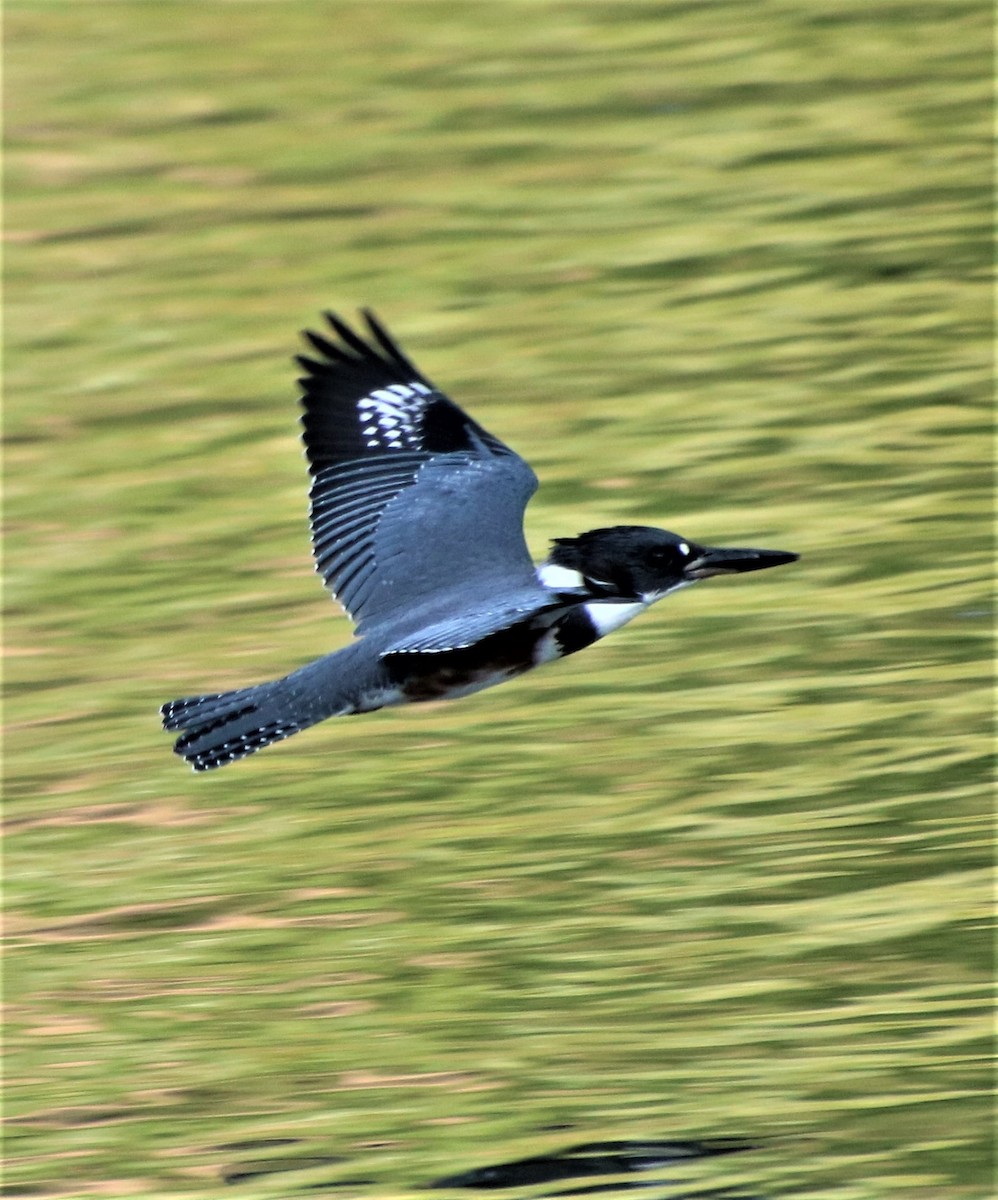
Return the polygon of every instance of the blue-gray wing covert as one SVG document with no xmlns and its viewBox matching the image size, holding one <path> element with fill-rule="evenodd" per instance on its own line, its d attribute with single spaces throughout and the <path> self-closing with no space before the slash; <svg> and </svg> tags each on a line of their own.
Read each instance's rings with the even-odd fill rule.
<svg viewBox="0 0 998 1200">
<path fill-rule="evenodd" d="M 523 533 L 523 513 L 538 483 L 529 465 L 435 388 L 407 358 L 372 313 L 364 312 L 371 339 L 366 341 L 334 314 L 325 314 L 338 341 L 310 331 L 304 333 L 316 356 L 300 356 L 304 440 L 311 476 L 310 513 L 316 568 L 356 623 L 358 632 L 417 611 L 431 618 L 462 598 L 476 605 L 496 588 L 536 588 L 536 578 Z"/>
</svg>

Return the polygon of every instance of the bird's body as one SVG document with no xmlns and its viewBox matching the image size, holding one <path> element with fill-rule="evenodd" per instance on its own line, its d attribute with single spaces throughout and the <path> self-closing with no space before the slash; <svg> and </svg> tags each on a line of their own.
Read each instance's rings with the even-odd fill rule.
<svg viewBox="0 0 998 1200">
<path fill-rule="evenodd" d="M 629 620 L 667 593 L 711 575 L 755 570 L 795 560 L 789 552 L 707 549 L 668 532 L 641 526 L 611 527 L 556 541 L 548 560 L 535 568 L 524 540 L 522 516 L 538 482 L 527 463 L 440 393 L 407 359 L 372 314 L 365 313 L 372 340 L 366 342 L 338 318 L 327 316 L 339 342 L 306 332 L 317 358 L 300 357 L 304 440 L 312 478 L 310 515 L 316 567 L 356 623 L 356 641 L 275 681 L 244 689 L 176 700 L 161 709 L 165 729 L 182 732 L 174 748 L 199 771 L 219 766 L 332 716 L 372 711 L 389 705 L 462 697 L 584 648 Z"/>
</svg>

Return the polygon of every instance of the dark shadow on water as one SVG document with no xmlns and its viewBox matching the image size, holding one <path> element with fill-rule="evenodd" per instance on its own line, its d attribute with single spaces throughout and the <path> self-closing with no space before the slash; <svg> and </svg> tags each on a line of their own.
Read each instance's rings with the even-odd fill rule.
<svg viewBox="0 0 998 1200">
<path fill-rule="evenodd" d="M 616 1182 L 562 1190 L 556 1192 L 542 1193 L 538 1200 L 553 1200 L 557 1197 L 591 1195 L 599 1193 L 619 1192 L 624 1190 L 647 1189 L 663 1186 L 661 1180 L 634 1181 Z M 669 1191 L 660 1193 L 660 1200 L 764 1200 L 759 1196 L 750 1194 L 736 1189 L 718 1188 L 679 1192 Z"/>
<path fill-rule="evenodd" d="M 493 1189 L 519 1187 L 576 1178 L 618 1175 L 658 1170 L 690 1161 L 753 1149 L 753 1145 L 741 1139 L 725 1138 L 706 1140 L 668 1141 L 615 1141 L 587 1143 L 558 1152 L 491 1165 L 435 1180 L 427 1186 L 434 1189 Z M 625 1181 L 627 1180 L 547 1193 L 553 1196 L 581 1195 L 599 1192 L 657 1186 L 662 1181 Z M 692 1193 L 686 1195 L 715 1196 L 735 1196 L 726 1190 Z"/>
<path fill-rule="evenodd" d="M 521 1188 L 579 1179 L 603 1179 L 597 1182 L 536 1194 L 537 1200 L 656 1188 L 662 1200 L 759 1200 L 763 1198 L 732 1187 L 697 1187 L 684 1191 L 682 1181 L 671 1183 L 662 1177 L 637 1179 L 618 1177 L 665 1170 L 700 1160 L 755 1149 L 750 1142 L 735 1137 L 697 1140 L 657 1140 L 589 1142 L 551 1153 L 497 1163 L 442 1177 L 422 1186 L 421 1190 L 491 1190 Z M 315 1154 L 294 1138 L 264 1138 L 218 1146 L 217 1150 L 277 1150 L 281 1153 L 232 1164 L 221 1171 L 221 1179 L 228 1185 L 243 1185 L 274 1175 L 282 1175 L 336 1165 L 343 1167 L 349 1160 L 338 1156 Z M 378 1179 L 345 1177 L 290 1184 L 297 1191 L 333 1193 L 379 1187 Z M 290 1148 L 297 1144 L 302 1148 L 299 1154 Z"/>
</svg>

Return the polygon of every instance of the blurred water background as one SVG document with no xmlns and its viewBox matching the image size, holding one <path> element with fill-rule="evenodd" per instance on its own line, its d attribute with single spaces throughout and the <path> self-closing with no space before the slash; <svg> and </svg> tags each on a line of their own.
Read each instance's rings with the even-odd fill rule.
<svg viewBox="0 0 998 1200">
<path fill-rule="evenodd" d="M 7 4 L 6 634 L 7 1196 L 397 1196 L 483 1165 L 611 1139 L 746 1138 L 756 1149 L 662 1174 L 656 1194 L 933 1198 L 989 1195 L 990 897 L 990 11 L 978 2 L 558 3 L 12 3 Z M 527 518 L 537 557 L 550 537 L 613 522 L 661 524 L 707 542 L 794 548 L 799 565 L 685 591 L 587 654 L 473 699 L 325 725 L 208 778 L 189 774 L 158 727 L 163 699 L 272 677 L 348 639 L 349 628 L 311 572 L 290 353 L 320 307 L 375 306 L 429 375 L 533 463 L 543 482 Z"/>
</svg>

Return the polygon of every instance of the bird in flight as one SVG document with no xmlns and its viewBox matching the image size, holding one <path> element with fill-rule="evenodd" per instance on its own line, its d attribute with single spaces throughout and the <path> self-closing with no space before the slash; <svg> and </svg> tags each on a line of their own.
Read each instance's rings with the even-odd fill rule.
<svg viewBox="0 0 998 1200">
<path fill-rule="evenodd" d="M 623 625 L 665 595 L 711 576 L 750 572 L 793 562 L 799 555 L 775 550 L 710 548 L 662 529 L 631 525 L 602 528 L 555 540 L 547 560 L 535 566 L 526 547 L 522 518 L 538 482 L 529 464 L 455 405 L 412 364 L 373 313 L 365 310 L 366 338 L 333 314 L 325 314 L 332 334 L 304 333 L 313 355 L 300 356 L 304 443 L 311 477 L 310 520 L 316 569 L 357 626 L 355 641 L 277 680 L 236 690 L 176 699 L 161 707 L 164 729 L 180 733 L 173 749 L 199 771 L 215 769 L 331 717 L 374 711 L 385 706 L 465 696 L 582 649 Z"/>
</svg>

